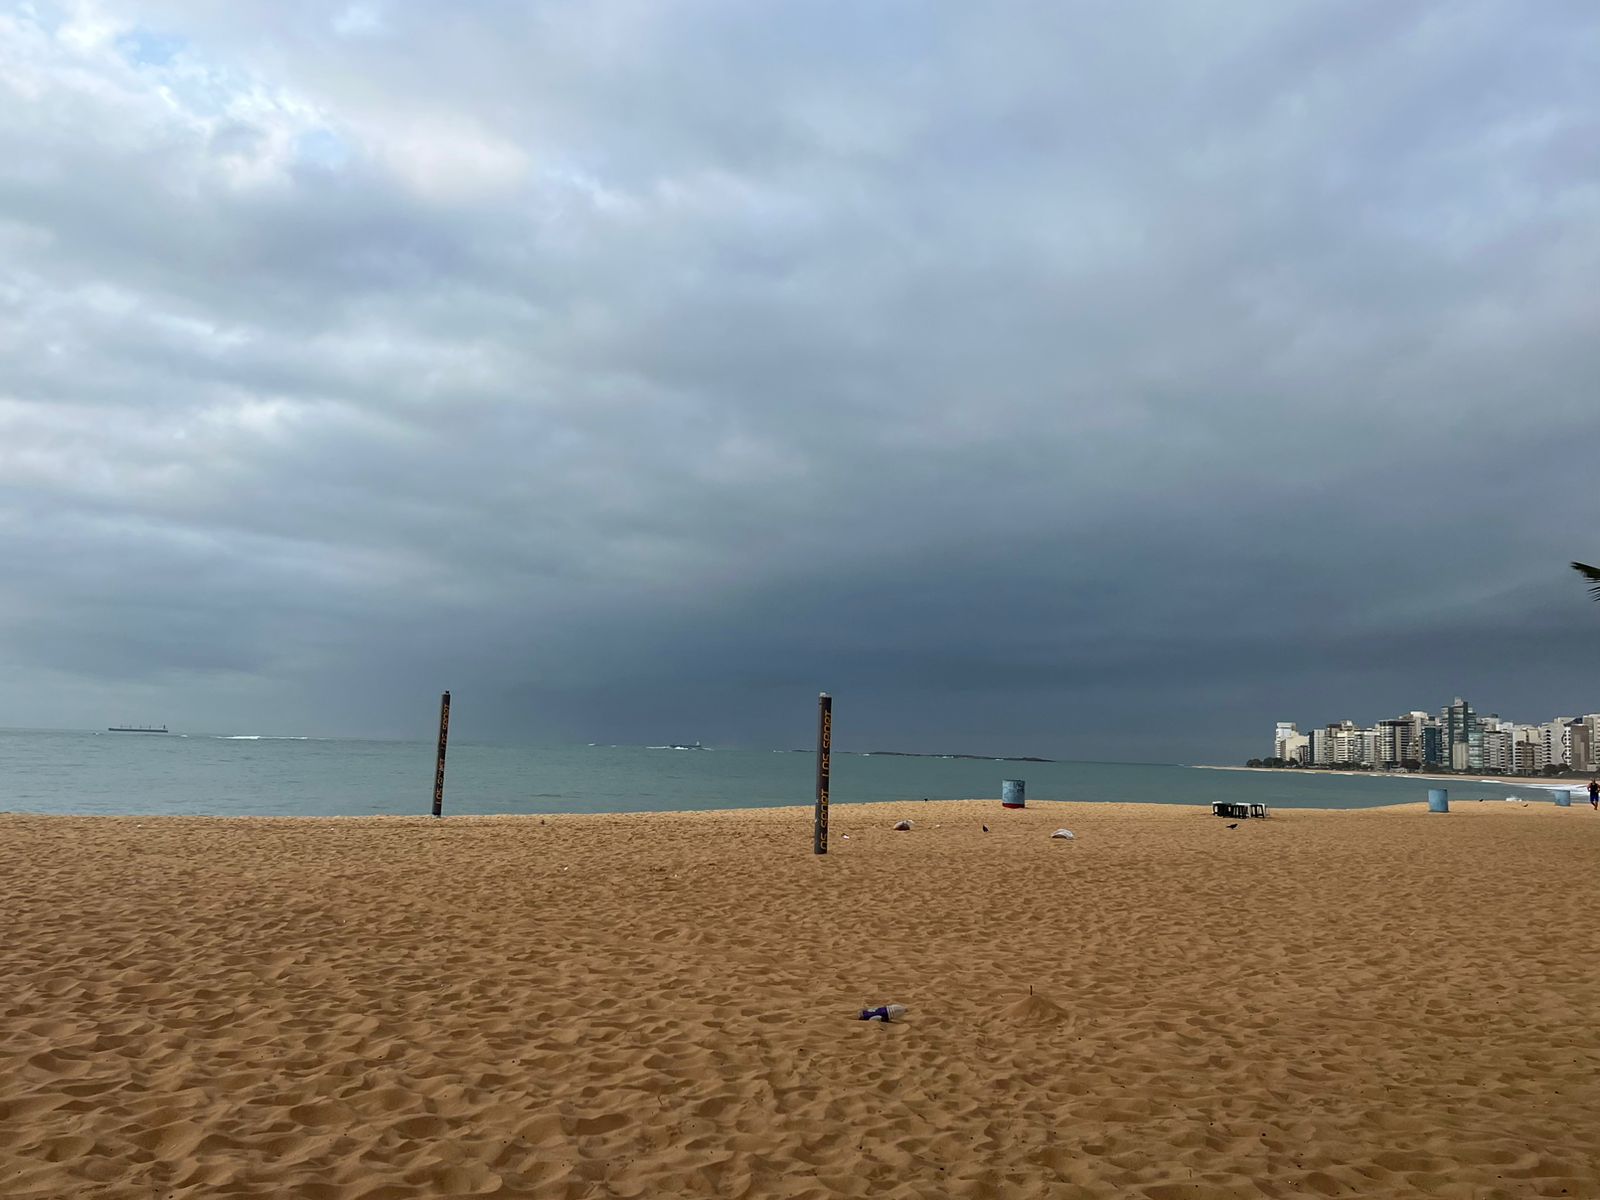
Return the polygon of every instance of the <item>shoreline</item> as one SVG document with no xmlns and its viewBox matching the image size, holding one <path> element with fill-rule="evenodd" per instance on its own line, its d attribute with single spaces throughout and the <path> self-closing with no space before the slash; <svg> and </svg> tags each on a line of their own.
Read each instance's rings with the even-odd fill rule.
<svg viewBox="0 0 1600 1200">
<path fill-rule="evenodd" d="M 1398 773 L 1383 771 L 1367 771 L 1309 767 L 1294 768 L 1282 767 L 1251 767 L 1240 765 L 1210 764 L 1193 764 L 1194 769 L 1207 770 L 1376 779 L 1417 780 L 1462 783 L 1487 783 L 1499 786 L 1585 791 L 1589 776 L 1574 775 L 1564 781 L 1562 777 L 1477 775 L 1465 774 L 1448 775 L 1417 772 Z"/>
<path fill-rule="evenodd" d="M 760 807 L 670 810 L 623 810 L 588 812 L 546 812 L 448 813 L 436 818 L 424 810 L 416 813 L 314 814 L 122 813 L 80 813 L 0 809 L 0 827 L 12 820 L 73 822 L 158 823 L 168 822 L 293 824 L 390 825 L 422 824 L 442 828 L 452 824 L 487 823 L 547 825 L 598 822 L 650 822 L 785 817 L 810 824 L 815 813 L 813 804 Z M 1004 809 L 999 797 L 975 798 L 832 801 L 830 827 L 837 827 L 857 814 L 881 818 L 881 813 L 860 810 L 892 810 L 897 818 L 936 814 L 948 807 L 992 809 L 1000 821 L 1015 813 L 1074 810 L 1089 814 L 1105 812 L 1123 816 L 1185 814 L 1211 816 L 1210 802 L 1057 800 L 1029 797 L 1023 809 Z M 1346 807 L 1268 806 L 1272 814 L 1287 813 L 1325 816 L 1378 812 L 1426 806 L 1425 799 Z"/>
<path fill-rule="evenodd" d="M 815 812 L 813 803 L 697 809 L 627 809 L 592 811 L 451 812 L 447 803 L 442 817 L 434 817 L 426 809 L 405 813 L 323 813 L 301 814 L 185 812 L 65 812 L 57 810 L 0 809 L 0 824 L 13 819 L 76 821 L 141 822 L 186 821 L 202 822 L 357 823 L 361 822 L 446 824 L 466 822 L 530 822 L 538 824 L 596 819 L 688 820 L 732 816 L 784 815 L 811 821 Z M 1152 813 L 1180 811 L 1210 815 L 1210 801 L 1161 800 L 1151 801 L 1059 799 L 1029 796 L 1024 810 L 1003 809 L 1000 797 L 906 798 L 887 800 L 830 800 L 831 824 L 838 825 L 842 814 L 855 814 L 864 809 L 907 809 L 907 815 L 938 810 L 940 806 L 981 805 L 1006 813 L 1063 809 L 1129 812 L 1148 810 Z M 1269 802 L 1270 812 L 1327 814 L 1368 812 L 1411 807 L 1426 801 L 1388 800 L 1377 803 L 1322 807 Z"/>
</svg>

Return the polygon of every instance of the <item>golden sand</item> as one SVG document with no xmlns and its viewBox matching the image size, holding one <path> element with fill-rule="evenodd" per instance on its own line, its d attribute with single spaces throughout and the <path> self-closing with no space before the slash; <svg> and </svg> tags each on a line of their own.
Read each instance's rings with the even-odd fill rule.
<svg viewBox="0 0 1600 1200">
<path fill-rule="evenodd" d="M 1005 1197 L 1600 1196 L 1600 819 L 1589 808 L 1458 803 L 1447 817 L 1408 809 L 1282 813 L 1235 828 L 1192 808 L 1049 804 L 1009 813 L 993 802 L 835 806 L 831 855 L 812 856 L 807 810 L 682 815 L 254 820 L 0 816 L 0 1196 L 20 1197 L 300 1197 L 347 1200 L 432 1196 Z M 863 1004 L 909 1004 L 901 1025 L 857 1022 Z"/>
</svg>

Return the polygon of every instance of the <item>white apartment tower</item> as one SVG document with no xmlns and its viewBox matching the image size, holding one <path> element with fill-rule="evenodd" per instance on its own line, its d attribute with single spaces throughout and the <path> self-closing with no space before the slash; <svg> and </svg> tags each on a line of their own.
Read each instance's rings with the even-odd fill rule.
<svg viewBox="0 0 1600 1200">
<path fill-rule="evenodd" d="M 1552 765 L 1571 765 L 1571 717 L 1559 717 L 1539 727 L 1545 753 L 1545 763 Z"/>
<path fill-rule="evenodd" d="M 1290 759 L 1288 741 L 1299 736 L 1296 723 L 1279 721 L 1276 725 L 1274 737 L 1274 748 L 1272 757 L 1283 759 Z"/>
<path fill-rule="evenodd" d="M 1492 773 L 1509 773 L 1513 768 L 1514 756 L 1512 734 L 1509 729 L 1498 728 L 1485 731 L 1482 736 L 1482 770 Z"/>
</svg>

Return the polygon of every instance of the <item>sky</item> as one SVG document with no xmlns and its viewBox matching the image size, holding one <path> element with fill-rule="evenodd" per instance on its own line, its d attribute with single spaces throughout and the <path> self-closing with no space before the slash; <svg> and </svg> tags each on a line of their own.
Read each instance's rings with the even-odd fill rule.
<svg viewBox="0 0 1600 1200">
<path fill-rule="evenodd" d="M 1233 761 L 1269 752 L 1273 722 L 1370 721 L 1466 695 L 1480 710 L 1533 721 L 1600 709 L 1600 613 L 1567 561 L 1600 561 L 1600 18 L 1591 0 L 999 3 L 433 0 L 0 0 L 0 726 L 95 728 L 127 720 L 216 732 L 426 737 L 449 687 L 457 738 L 806 746 L 820 689 L 834 693 L 837 746 L 1146 761 Z"/>
</svg>

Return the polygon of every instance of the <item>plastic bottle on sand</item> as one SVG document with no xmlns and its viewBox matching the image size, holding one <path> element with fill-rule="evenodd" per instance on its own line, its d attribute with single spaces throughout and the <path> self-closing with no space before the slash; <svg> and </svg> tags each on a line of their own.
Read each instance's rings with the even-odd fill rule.
<svg viewBox="0 0 1600 1200">
<path fill-rule="evenodd" d="M 898 1004 L 889 1004 L 873 1008 L 865 1008 L 861 1011 L 859 1019 L 863 1021 L 878 1020 L 885 1022 L 889 1022 L 897 1020 L 904 1016 L 907 1011 L 906 1006 Z"/>
</svg>

